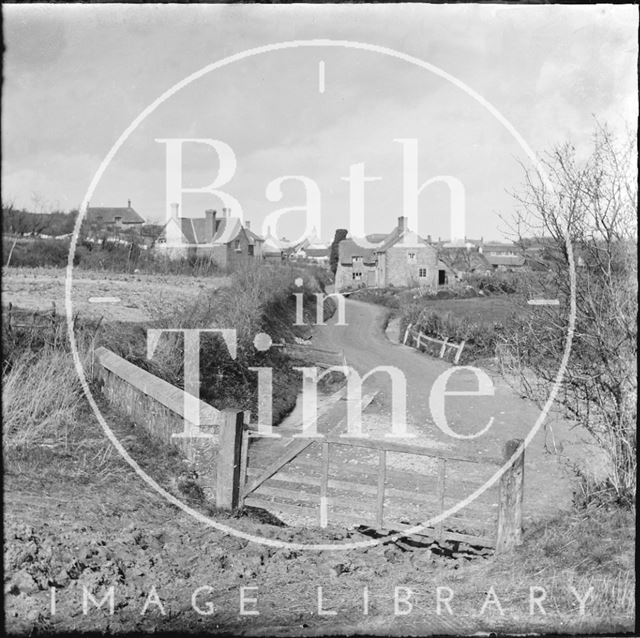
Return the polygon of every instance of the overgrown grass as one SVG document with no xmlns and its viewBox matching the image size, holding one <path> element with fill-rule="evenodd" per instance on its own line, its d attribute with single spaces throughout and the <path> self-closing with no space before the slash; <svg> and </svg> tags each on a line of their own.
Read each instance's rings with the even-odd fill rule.
<svg viewBox="0 0 640 638">
<path fill-rule="evenodd" d="M 435 338 L 455 342 L 465 341 L 465 346 L 460 363 L 466 364 L 480 360 L 495 357 L 496 347 L 505 329 L 517 321 L 518 314 L 525 312 L 514 296 L 503 295 L 498 297 L 478 297 L 466 299 L 434 300 L 417 300 L 404 307 L 401 319 L 401 334 L 410 323 L 415 329 Z"/>
<path fill-rule="evenodd" d="M 179 259 L 170 259 L 165 255 L 160 255 L 134 242 L 128 245 L 111 242 L 95 243 L 79 242 L 74 257 L 74 266 L 80 269 L 100 271 L 132 273 L 136 271 L 153 274 L 185 274 L 197 276 L 220 274 L 222 270 L 214 260 L 210 258 L 191 256 Z M 18 267 L 51 267 L 62 268 L 67 266 L 70 244 L 70 239 L 20 239 L 15 241 L 9 238 L 3 238 L 3 264 Z"/>
<path fill-rule="evenodd" d="M 11 327 L 3 319 L 2 334 L 3 366 L 2 370 L 3 426 L 4 452 L 20 447 L 54 445 L 67 440 L 71 429 L 77 425 L 77 411 L 82 399 L 82 392 L 69 345 L 65 318 L 59 316 L 52 319 L 47 313 L 35 314 L 36 325 L 29 325 L 34 318 L 34 314 L 13 310 L 12 315 L 15 324 Z M 76 337 L 84 366 L 90 369 L 90 357 L 99 323 L 90 321 L 77 324 Z"/>
<path fill-rule="evenodd" d="M 55 443 L 67 438 L 69 429 L 74 427 L 76 411 L 81 399 L 81 387 L 69 353 L 54 349 L 36 354 L 26 351 L 19 355 L 11 367 L 3 377 L 2 409 L 5 450 L 18 446 L 37 445 L 45 443 Z"/>
<path fill-rule="evenodd" d="M 313 271 L 292 266 L 254 266 L 233 274 L 231 286 L 204 293 L 179 312 L 172 311 L 158 315 L 152 326 L 160 328 L 219 328 L 236 330 L 237 358 L 231 358 L 219 335 L 203 335 L 200 352 L 201 398 L 221 409 L 228 407 L 255 411 L 257 407 L 257 373 L 249 369 L 253 367 L 270 367 L 273 375 L 273 415 L 275 424 L 292 410 L 301 385 L 300 373 L 292 368 L 298 364 L 276 346 L 263 353 L 254 346 L 254 339 L 258 333 L 267 333 L 274 344 L 292 341 L 295 336 L 304 336 L 308 328 L 296 325 L 296 304 L 294 293 L 303 293 L 306 322 L 315 320 L 315 294 L 324 289 L 324 283 L 317 280 Z M 163 377 L 180 387 L 182 381 L 183 339 L 177 335 L 169 335 L 160 342 L 154 355 L 153 364 Z M 334 304 L 329 300 L 325 306 L 325 317 L 332 315 Z M 140 347 L 132 355 L 140 360 L 146 355 Z M 301 277 L 304 285 L 300 288 L 294 281 Z"/>
</svg>

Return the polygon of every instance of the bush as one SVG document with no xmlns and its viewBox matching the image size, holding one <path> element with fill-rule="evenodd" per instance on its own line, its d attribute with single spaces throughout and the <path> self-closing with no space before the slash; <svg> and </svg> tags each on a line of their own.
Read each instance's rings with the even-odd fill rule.
<svg viewBox="0 0 640 638">
<path fill-rule="evenodd" d="M 421 332 L 436 339 L 458 342 L 465 341 L 465 346 L 460 363 L 469 363 L 478 359 L 494 357 L 499 336 L 505 328 L 501 322 L 490 323 L 476 322 L 464 317 L 458 317 L 450 312 L 442 313 L 434 311 L 426 312 L 424 306 L 416 303 L 406 310 L 401 319 L 400 333 L 403 334 L 409 324 Z"/>
<path fill-rule="evenodd" d="M 67 266 L 69 249 L 69 240 L 41 239 L 25 239 L 13 240 L 9 238 L 3 238 L 3 259 L 5 266 L 10 256 L 10 265 L 20 267 L 55 267 L 62 268 Z M 74 265 L 79 264 L 79 257 L 74 260 Z"/>
<path fill-rule="evenodd" d="M 152 274 L 187 274 L 197 276 L 205 276 L 220 274 L 220 268 L 212 258 L 192 256 L 181 259 L 172 259 L 158 254 L 136 242 L 121 244 L 111 241 L 96 243 L 81 241 L 77 245 L 73 264 L 81 269 L 103 271 L 132 273 L 136 270 Z M 4 264 L 19 267 L 67 267 L 70 245 L 70 239 L 22 239 L 14 240 L 3 238 Z"/>
</svg>

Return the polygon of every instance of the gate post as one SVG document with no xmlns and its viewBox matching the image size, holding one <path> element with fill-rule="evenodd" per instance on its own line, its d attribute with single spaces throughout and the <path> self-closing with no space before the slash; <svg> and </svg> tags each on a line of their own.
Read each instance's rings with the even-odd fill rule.
<svg viewBox="0 0 640 638">
<path fill-rule="evenodd" d="M 220 428 L 219 441 L 219 447 L 217 456 L 216 485 L 216 507 L 225 510 L 231 510 L 237 508 L 239 504 L 241 453 L 244 416 L 243 411 L 226 409 L 222 411 L 223 421 Z"/>
<path fill-rule="evenodd" d="M 522 508 L 524 473 L 524 447 L 517 457 L 501 477 L 499 488 L 499 505 L 497 530 L 496 553 L 504 553 L 522 543 Z M 523 442 L 522 438 L 506 441 L 504 448 L 504 463 L 508 462 Z"/>
</svg>

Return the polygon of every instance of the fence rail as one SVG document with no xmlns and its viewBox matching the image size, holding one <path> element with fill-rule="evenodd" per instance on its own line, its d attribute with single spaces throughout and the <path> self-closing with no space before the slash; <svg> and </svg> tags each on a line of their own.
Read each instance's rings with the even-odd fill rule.
<svg viewBox="0 0 640 638">
<path fill-rule="evenodd" d="M 453 362 L 456 366 L 459 362 L 459 361 L 466 342 L 465 339 L 459 343 L 452 342 L 447 338 L 442 340 L 431 337 L 417 330 L 412 330 L 412 324 L 409 324 L 405 332 L 403 342 L 406 345 L 409 338 L 413 338 L 415 347 L 419 349 L 424 346 L 423 342 L 433 343 L 441 346 L 438 357 L 443 359 L 447 348 L 449 348 L 456 351 L 454 357 Z"/>
</svg>

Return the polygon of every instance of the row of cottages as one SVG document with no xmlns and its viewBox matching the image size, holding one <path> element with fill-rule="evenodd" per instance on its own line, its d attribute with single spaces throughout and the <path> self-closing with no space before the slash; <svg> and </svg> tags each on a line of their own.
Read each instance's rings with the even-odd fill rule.
<svg viewBox="0 0 640 638">
<path fill-rule="evenodd" d="M 459 243 L 432 242 L 430 237 L 423 239 L 407 227 L 407 217 L 399 217 L 397 226 L 387 235 L 373 234 L 365 237 L 365 241 L 349 237 L 339 243 L 339 256 L 336 274 L 336 290 L 343 290 L 348 288 L 400 286 L 434 288 L 452 283 L 468 273 L 486 274 L 496 271 L 512 271 L 527 268 L 527 259 L 521 248 L 512 243 L 466 240 Z"/>
<path fill-rule="evenodd" d="M 369 235 L 363 239 L 348 238 L 340 242 L 338 250 L 339 256 L 335 279 L 336 291 L 362 286 L 375 287 L 400 286 L 415 286 L 435 288 L 446 275 L 446 267 L 439 261 L 437 247 L 407 227 L 407 217 L 398 217 L 398 225 L 387 235 Z"/>
<path fill-rule="evenodd" d="M 234 270 L 242 267 L 255 260 L 262 260 L 265 240 L 250 229 L 250 222 L 242 224 L 239 218 L 231 216 L 230 209 L 223 208 L 221 214 L 211 209 L 205 211 L 205 216 L 200 218 L 179 217 L 177 204 L 173 204 L 171 216 L 156 242 L 156 250 L 174 259 L 189 257 L 202 257 L 214 260 L 220 267 Z"/>
</svg>

